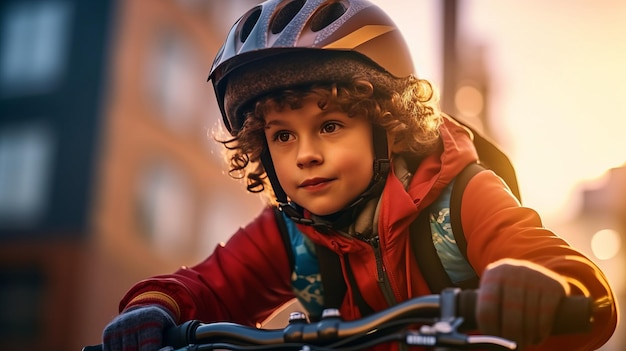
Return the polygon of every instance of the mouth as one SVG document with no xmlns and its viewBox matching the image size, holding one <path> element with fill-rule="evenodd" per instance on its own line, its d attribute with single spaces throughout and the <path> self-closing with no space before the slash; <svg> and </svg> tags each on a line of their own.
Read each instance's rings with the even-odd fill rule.
<svg viewBox="0 0 626 351">
<path fill-rule="evenodd" d="M 334 179 L 326 178 L 312 178 L 304 181 L 298 186 L 301 188 L 310 188 L 320 186 L 325 184 L 328 183 Z"/>
</svg>

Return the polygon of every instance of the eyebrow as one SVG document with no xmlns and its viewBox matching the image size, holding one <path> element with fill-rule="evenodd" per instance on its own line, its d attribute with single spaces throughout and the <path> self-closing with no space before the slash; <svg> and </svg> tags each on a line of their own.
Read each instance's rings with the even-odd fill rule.
<svg viewBox="0 0 626 351">
<path fill-rule="evenodd" d="M 265 129 L 269 129 L 270 127 L 277 126 L 284 126 L 288 124 L 287 122 L 277 119 L 266 122 Z"/>
<path fill-rule="evenodd" d="M 287 122 L 281 119 L 274 119 L 265 123 L 265 129 L 269 129 L 271 127 L 276 126 L 280 127 L 287 126 L 291 123 Z M 328 115 L 339 111 L 331 110 L 323 110 L 315 117 L 319 118 L 323 118 Z"/>
</svg>

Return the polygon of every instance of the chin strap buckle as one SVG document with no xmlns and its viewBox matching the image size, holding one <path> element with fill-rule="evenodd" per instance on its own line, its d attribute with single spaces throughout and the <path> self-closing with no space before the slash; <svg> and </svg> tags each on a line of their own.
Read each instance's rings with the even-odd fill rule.
<svg viewBox="0 0 626 351">
<path fill-rule="evenodd" d="M 374 182 L 378 182 L 383 181 L 385 180 L 390 168 L 390 163 L 389 159 L 376 159 L 374 162 L 373 166 L 374 176 Z"/>
<path fill-rule="evenodd" d="M 309 225 L 313 225 L 314 221 L 311 219 L 304 218 L 302 214 L 295 207 L 289 203 L 279 202 L 278 205 L 279 210 L 287 215 L 291 219 L 295 222 L 301 224 Z"/>
</svg>

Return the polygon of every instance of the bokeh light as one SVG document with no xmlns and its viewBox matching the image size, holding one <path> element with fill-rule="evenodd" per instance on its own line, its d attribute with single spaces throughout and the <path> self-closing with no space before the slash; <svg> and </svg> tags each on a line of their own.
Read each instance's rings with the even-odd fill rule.
<svg viewBox="0 0 626 351">
<path fill-rule="evenodd" d="M 592 251 L 596 258 L 603 260 L 607 260 L 611 259 L 616 256 L 619 252 L 621 248 L 621 241 L 619 233 L 617 231 L 610 229 L 603 229 L 593 234 L 591 241 L 591 247 Z"/>
</svg>

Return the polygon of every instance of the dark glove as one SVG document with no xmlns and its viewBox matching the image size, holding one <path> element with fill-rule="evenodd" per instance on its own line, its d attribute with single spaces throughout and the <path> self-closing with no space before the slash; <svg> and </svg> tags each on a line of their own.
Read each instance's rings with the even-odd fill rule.
<svg viewBox="0 0 626 351">
<path fill-rule="evenodd" d="M 163 336 L 164 330 L 175 325 L 174 319 L 168 311 L 160 306 L 150 305 L 131 309 L 119 315 L 106 326 L 103 333 L 103 351 L 152 351 L 159 350 L 163 345 Z"/>
<path fill-rule="evenodd" d="M 479 328 L 484 334 L 500 336 L 517 342 L 519 351 L 528 346 L 542 343 L 550 334 L 554 321 L 557 308 L 561 299 L 569 293 L 569 285 L 563 277 L 543 267 L 528 261 L 505 259 L 493 263 L 488 266 L 481 278 L 477 304 L 476 316 Z"/>
</svg>

